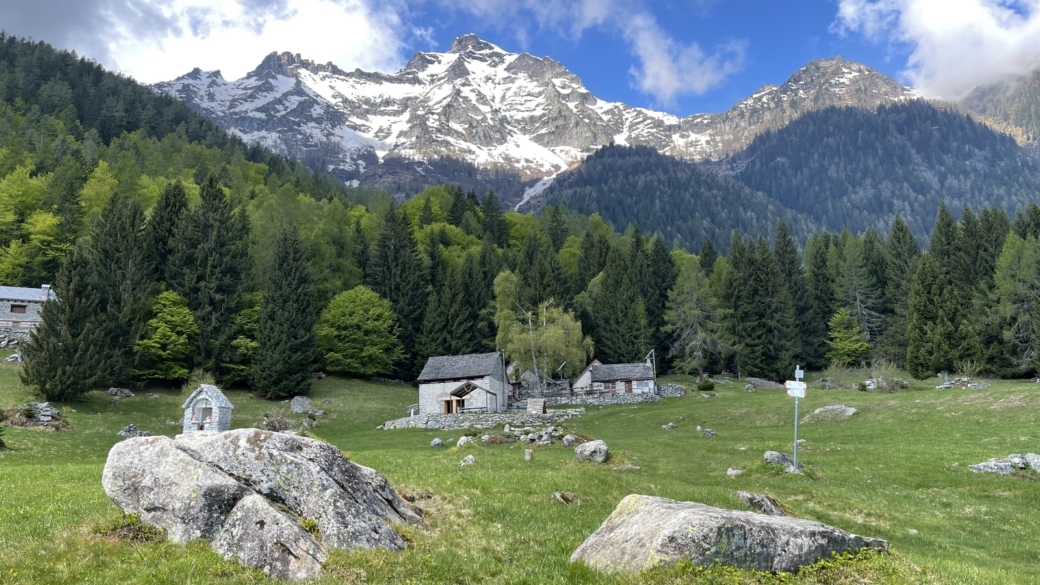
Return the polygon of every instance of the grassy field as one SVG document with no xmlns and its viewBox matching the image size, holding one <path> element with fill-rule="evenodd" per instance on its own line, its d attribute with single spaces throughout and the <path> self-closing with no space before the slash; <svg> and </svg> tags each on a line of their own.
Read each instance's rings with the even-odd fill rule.
<svg viewBox="0 0 1040 585">
<path fill-rule="evenodd" d="M 830 404 L 847 404 L 860 409 L 850 420 L 807 422 L 800 427 L 800 458 L 808 467 L 803 475 L 778 475 L 761 461 L 764 450 L 790 451 L 794 403 L 780 391 L 743 392 L 743 383 L 719 384 L 714 398 L 691 395 L 650 404 L 592 408 L 568 427 L 607 441 L 617 460 L 642 467 L 640 471 L 613 471 L 610 467 L 575 463 L 571 451 L 558 446 L 537 448 L 533 462 L 524 462 L 520 443 L 432 450 L 428 443 L 436 436 L 453 445 L 461 431 L 375 430 L 383 421 L 404 415 L 406 406 L 417 401 L 411 386 L 329 378 L 316 382 L 311 396 L 328 414 L 314 431 L 360 463 L 377 468 L 428 511 L 428 526 L 403 529 L 411 547 L 403 553 L 335 552 L 320 583 L 508 583 L 512 584 L 587 583 L 1040 583 L 1040 526 L 1029 518 L 1040 505 L 1040 483 L 1031 471 L 1009 478 L 970 473 L 967 465 L 1015 452 L 1040 451 L 1036 414 L 1040 408 L 1040 385 L 997 381 L 985 390 L 934 390 L 935 380 L 894 395 L 810 388 L 802 413 Z M 60 404 L 75 428 L 57 433 L 6 427 L 8 451 L 0 452 L 0 583 L 262 583 L 263 575 L 218 558 L 206 545 L 128 544 L 97 533 L 121 516 L 99 485 L 105 458 L 125 423 L 172 437 L 185 395 L 158 389 L 159 399 L 144 396 L 149 390 L 119 401 L 96 392 L 83 403 Z M 749 574 L 717 568 L 706 571 L 686 566 L 634 576 L 603 575 L 568 563 L 569 555 L 629 493 L 641 493 L 740 509 L 736 490 L 771 493 L 796 515 L 890 541 L 893 554 L 820 564 L 794 577 Z M 284 407 L 231 391 L 235 427 L 255 426 L 262 412 Z M 0 409 L 28 402 L 30 394 L 17 381 L 17 365 L 0 362 Z M 554 490 L 573 494 L 581 503 L 567 507 L 552 499 Z M 467 453 L 476 456 L 478 464 L 460 469 L 457 462 Z M 697 424 L 717 431 L 713 439 L 696 432 Z M 726 475 L 727 467 L 747 470 L 735 479 Z M 660 428 L 671 421 L 677 429 Z"/>
</svg>

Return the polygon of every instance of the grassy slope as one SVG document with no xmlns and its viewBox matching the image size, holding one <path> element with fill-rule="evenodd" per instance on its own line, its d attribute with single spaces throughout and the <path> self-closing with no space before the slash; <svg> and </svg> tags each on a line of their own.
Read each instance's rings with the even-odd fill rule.
<svg viewBox="0 0 1040 585">
<path fill-rule="evenodd" d="M 765 449 L 784 450 L 791 442 L 792 401 L 777 390 L 745 394 L 738 383 L 720 384 L 715 398 L 684 397 L 647 405 L 593 408 L 570 427 L 606 440 L 620 458 L 643 468 L 624 472 L 574 462 L 569 449 L 539 448 L 532 463 L 523 462 L 521 444 L 430 450 L 431 438 L 458 439 L 460 431 L 375 430 L 382 421 L 399 416 L 416 398 L 412 387 L 329 378 L 316 383 L 312 396 L 329 414 L 315 431 L 360 463 L 380 470 L 405 491 L 433 494 L 419 503 L 431 511 L 430 527 L 404 529 L 414 545 L 400 555 L 378 552 L 334 553 L 325 583 L 572 583 L 775 582 L 772 577 L 682 568 L 631 578 L 599 575 L 567 563 L 570 553 L 628 493 L 643 493 L 728 507 L 740 507 L 731 494 L 739 489 L 772 493 L 799 516 L 818 520 L 858 533 L 890 539 L 894 555 L 819 569 L 796 580 L 805 583 L 911 582 L 1040 583 L 1040 566 L 1035 561 L 1040 529 L 1022 513 L 1040 505 L 1040 486 L 1031 473 L 1009 478 L 972 474 L 966 465 L 1012 452 L 1039 451 L 1033 420 L 1040 401 L 1034 384 L 998 382 L 989 390 L 913 391 L 893 395 L 811 389 L 802 412 L 837 402 L 861 409 L 850 421 L 802 424 L 799 436 L 809 441 L 800 452 L 810 472 L 802 476 L 775 476 L 760 460 Z M 0 453 L 0 583 L 263 583 L 261 574 L 221 560 L 200 542 L 185 548 L 168 544 L 127 546 L 95 535 L 93 529 L 119 516 L 99 485 L 103 462 L 121 427 L 131 422 L 151 432 L 173 435 L 183 395 L 162 391 L 159 399 L 139 397 L 115 401 L 96 393 L 83 403 L 67 405 L 74 430 L 55 433 L 9 428 L 4 437 L 13 450 Z M 17 382 L 15 365 L 0 363 L 0 408 L 26 402 L 30 396 Z M 231 391 L 236 426 L 252 426 L 262 412 L 277 406 Z M 551 499 L 555 490 L 577 495 L 582 503 L 567 508 Z M 458 462 L 466 452 L 475 454 L 479 464 L 459 469 Z M 696 425 L 713 428 L 719 436 L 708 439 L 695 432 Z M 736 479 L 727 477 L 727 466 L 748 470 Z M 660 429 L 667 422 L 677 423 L 674 431 Z"/>
</svg>

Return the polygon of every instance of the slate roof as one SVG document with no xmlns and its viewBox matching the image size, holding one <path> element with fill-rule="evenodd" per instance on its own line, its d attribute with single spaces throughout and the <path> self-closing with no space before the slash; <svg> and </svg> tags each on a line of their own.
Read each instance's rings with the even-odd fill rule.
<svg viewBox="0 0 1040 585">
<path fill-rule="evenodd" d="M 191 394 L 182 407 L 182 409 L 186 409 L 196 401 L 200 394 L 205 393 L 207 398 L 217 407 L 235 408 L 226 397 L 215 385 L 202 384 Z"/>
<path fill-rule="evenodd" d="M 7 300 L 34 302 L 42 302 L 45 300 L 44 295 L 44 289 L 39 288 L 0 286 L 0 299 Z M 48 289 L 47 299 L 56 300 L 56 296 L 53 290 Z"/>
<path fill-rule="evenodd" d="M 492 374 L 502 367 L 502 356 L 498 351 L 484 354 L 471 354 L 456 356 L 440 356 L 430 357 L 418 378 L 418 383 L 444 380 L 451 380 L 473 378 L 477 378 Z"/>
<path fill-rule="evenodd" d="M 629 364 L 617 364 L 593 365 L 590 370 L 592 382 L 603 382 L 625 380 L 635 380 L 654 379 L 654 374 L 652 366 L 646 363 L 633 363 Z"/>
</svg>

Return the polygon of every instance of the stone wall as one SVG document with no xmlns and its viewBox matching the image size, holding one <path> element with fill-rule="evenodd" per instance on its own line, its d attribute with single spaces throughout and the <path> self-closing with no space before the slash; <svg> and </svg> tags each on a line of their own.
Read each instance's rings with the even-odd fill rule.
<svg viewBox="0 0 1040 585">
<path fill-rule="evenodd" d="M 660 396 L 652 394 L 623 393 L 613 394 L 606 393 L 600 394 L 567 395 L 548 397 L 544 398 L 548 406 L 559 405 L 609 405 L 630 404 L 648 402 L 655 402 L 660 400 Z"/>
<path fill-rule="evenodd" d="M 386 422 L 380 427 L 385 430 L 409 428 L 453 430 L 471 428 L 486 429 L 507 424 L 514 426 L 528 426 L 558 423 L 568 420 L 585 412 L 583 408 L 569 409 L 552 410 L 545 414 L 531 414 L 523 412 L 484 413 L 451 415 L 445 414 L 427 414 L 404 418 Z"/>
<path fill-rule="evenodd" d="M 29 340 L 30 331 L 26 329 L 16 329 L 8 327 L 2 327 L 0 330 L 0 349 L 16 346 Z"/>
</svg>

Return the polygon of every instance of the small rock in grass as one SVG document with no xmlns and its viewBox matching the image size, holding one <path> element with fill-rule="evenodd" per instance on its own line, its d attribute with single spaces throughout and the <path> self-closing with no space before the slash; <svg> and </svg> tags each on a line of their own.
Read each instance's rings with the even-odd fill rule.
<svg viewBox="0 0 1040 585">
<path fill-rule="evenodd" d="M 789 469 L 793 466 L 794 462 L 793 458 L 788 455 L 774 451 L 768 451 L 764 453 L 764 459 L 767 464 L 778 465 L 782 465 Z M 797 468 L 801 469 L 805 466 L 800 462 Z"/>
<path fill-rule="evenodd" d="M 727 471 L 727 475 L 730 477 L 735 477 L 745 472 L 741 469 L 728 468 Z"/>
<path fill-rule="evenodd" d="M 742 491 L 738 491 L 736 495 L 743 503 L 756 512 L 771 516 L 788 516 L 781 508 L 778 501 L 767 495 Z"/>
<path fill-rule="evenodd" d="M 524 460 L 527 461 L 532 461 L 533 459 L 533 453 L 534 453 L 532 449 L 525 449 L 524 454 Z"/>
<path fill-rule="evenodd" d="M 918 530 L 914 529 L 909 529 L 908 531 L 910 535 L 917 535 L 919 534 Z"/>
<path fill-rule="evenodd" d="M 472 455 L 468 455 L 460 461 L 460 467 L 463 466 L 473 465 L 477 462 L 476 458 Z"/>
<path fill-rule="evenodd" d="M 490 435 L 486 434 L 481 437 L 481 442 L 485 444 L 489 443 L 490 439 Z"/>
<path fill-rule="evenodd" d="M 626 464 L 617 466 L 611 468 L 616 471 L 637 471 L 641 469 L 641 467 L 630 464 Z"/>
<path fill-rule="evenodd" d="M 443 446 L 443 441 L 439 438 L 435 438 L 431 441 L 430 446 L 434 448 L 441 447 Z"/>
<path fill-rule="evenodd" d="M 562 441 L 565 447 L 572 448 L 575 444 L 580 442 L 573 434 L 568 434 L 563 437 Z"/>
<path fill-rule="evenodd" d="M 456 446 L 459 448 L 463 447 L 468 444 L 474 441 L 473 437 L 467 436 L 462 436 L 457 442 Z"/>
<path fill-rule="evenodd" d="M 705 429 L 703 433 L 705 437 L 715 437 L 716 435 L 715 431 L 711 429 Z"/>
<path fill-rule="evenodd" d="M 677 428 L 675 427 L 677 426 L 673 423 L 671 422 L 665 425 L 662 425 L 662 428 L 668 430 Z"/>
<path fill-rule="evenodd" d="M 703 429 L 702 428 L 699 424 L 696 428 L 697 433 L 698 432 L 702 432 Z"/>
<path fill-rule="evenodd" d="M 151 436 L 149 432 L 140 430 L 133 424 L 127 424 L 122 430 L 117 433 L 118 435 L 126 438 L 141 437 L 146 437 Z"/>
<path fill-rule="evenodd" d="M 601 440 L 595 440 L 579 445 L 575 450 L 575 459 L 579 461 L 586 460 L 592 461 L 598 463 L 602 463 L 606 462 L 609 456 L 609 450 L 607 444 Z"/>
<path fill-rule="evenodd" d="M 818 415 L 836 415 L 844 417 L 850 417 L 856 413 L 857 409 L 853 407 L 839 404 L 840 405 L 830 405 L 816 409 L 813 414 Z"/>
</svg>

